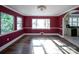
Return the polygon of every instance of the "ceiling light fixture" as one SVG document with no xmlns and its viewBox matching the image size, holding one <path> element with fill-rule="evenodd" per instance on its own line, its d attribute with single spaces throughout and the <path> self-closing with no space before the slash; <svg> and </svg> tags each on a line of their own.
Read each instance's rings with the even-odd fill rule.
<svg viewBox="0 0 79 59">
<path fill-rule="evenodd" d="M 41 10 L 39 11 L 43 11 L 47 8 L 46 7 L 45 5 L 40 5 L 36 7 L 38 8 L 37 9 Z"/>
</svg>

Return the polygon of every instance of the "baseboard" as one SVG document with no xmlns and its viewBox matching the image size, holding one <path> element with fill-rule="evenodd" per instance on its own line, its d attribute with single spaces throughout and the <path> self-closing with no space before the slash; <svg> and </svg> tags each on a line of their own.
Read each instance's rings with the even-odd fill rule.
<svg viewBox="0 0 79 59">
<path fill-rule="evenodd" d="M 44 34 L 38 33 L 24 33 L 24 35 L 59 35 L 56 33 L 42 33 Z"/>
<path fill-rule="evenodd" d="M 56 35 L 61 37 L 63 38 L 65 37 L 57 33 L 45 33 L 42 35 Z M 24 33 L 24 35 L 41 35 L 41 33 Z"/>
<path fill-rule="evenodd" d="M 42 35 L 39 33 L 24 33 L 24 35 Z"/>
<path fill-rule="evenodd" d="M 59 34 L 57 34 L 59 37 L 64 38 L 64 36 Z"/>
<path fill-rule="evenodd" d="M 4 45 L 0 47 L 0 51 L 4 50 L 6 48 L 18 40 L 25 35 L 23 34 L 21 35 L 20 36 L 16 38 Z"/>
</svg>

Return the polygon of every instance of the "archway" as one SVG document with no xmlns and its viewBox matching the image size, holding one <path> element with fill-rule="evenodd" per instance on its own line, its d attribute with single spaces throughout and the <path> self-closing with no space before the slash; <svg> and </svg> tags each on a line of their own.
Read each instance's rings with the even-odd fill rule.
<svg viewBox="0 0 79 59">
<path fill-rule="evenodd" d="M 62 22 L 62 26 L 63 30 L 62 31 L 63 37 L 66 36 L 71 36 L 71 29 L 76 28 L 77 30 L 77 36 L 79 36 L 78 31 L 79 33 L 79 27 L 78 29 L 79 26 L 72 26 L 72 28 L 67 27 L 70 26 L 69 23 L 69 17 L 72 17 L 70 16 L 74 17 L 74 16 L 78 18 L 79 16 L 79 10 L 73 10 L 69 12 L 64 15 Z"/>
</svg>

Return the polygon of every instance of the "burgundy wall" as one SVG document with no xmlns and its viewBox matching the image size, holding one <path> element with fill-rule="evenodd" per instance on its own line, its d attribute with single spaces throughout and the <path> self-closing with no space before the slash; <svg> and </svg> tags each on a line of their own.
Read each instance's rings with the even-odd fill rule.
<svg viewBox="0 0 79 59">
<path fill-rule="evenodd" d="M 19 30 L 21 31 L 17 31 L 9 34 L 8 35 L 0 36 L 0 46 L 1 46 L 7 43 L 20 35 L 23 34 L 23 30 Z M 16 31 L 16 20 L 17 18 L 15 17 L 20 16 L 21 17 L 23 16 L 11 10 L 9 10 L 9 9 L 2 6 L 0 6 L 0 12 L 3 12 L 14 16 L 14 25 L 15 23 L 14 27 Z M 9 38 L 9 40 L 6 39 Z"/>
<path fill-rule="evenodd" d="M 58 16 L 58 27 L 61 29 L 58 29 L 58 33 L 62 35 L 62 31 L 63 27 L 62 29 L 62 23 L 64 15 L 60 15 L 62 16 Z"/>
<path fill-rule="evenodd" d="M 59 33 L 59 28 L 61 28 L 61 22 L 60 21 L 61 21 L 61 18 L 56 16 L 25 16 L 23 17 L 23 22 L 24 22 L 23 27 L 24 27 L 24 33 L 40 33 L 40 32 L 45 32 L 45 33 Z M 51 29 L 43 29 L 42 30 L 40 29 L 40 30 L 36 30 L 31 28 L 32 27 L 32 20 L 33 18 L 39 18 L 40 19 L 41 18 L 45 19 L 45 18 L 49 18 L 51 23 L 50 23 Z M 27 29 L 26 27 L 31 27 Z M 58 18 L 60 18 L 59 20 Z M 54 30 L 53 28 L 55 28 Z M 60 22 L 60 23 L 59 22 Z"/>
</svg>

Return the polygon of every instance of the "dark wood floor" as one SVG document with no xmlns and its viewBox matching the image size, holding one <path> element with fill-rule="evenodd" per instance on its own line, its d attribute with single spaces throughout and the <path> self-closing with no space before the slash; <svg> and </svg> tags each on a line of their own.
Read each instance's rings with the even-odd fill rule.
<svg viewBox="0 0 79 59">
<path fill-rule="evenodd" d="M 79 52 L 78 53 L 79 48 L 78 48 L 74 45 L 62 38 L 57 36 L 24 36 L 24 37 L 20 39 L 20 40 L 16 42 L 12 45 L 7 48 L 1 52 L 0 53 L 3 54 L 78 54 Z"/>
</svg>

